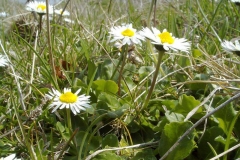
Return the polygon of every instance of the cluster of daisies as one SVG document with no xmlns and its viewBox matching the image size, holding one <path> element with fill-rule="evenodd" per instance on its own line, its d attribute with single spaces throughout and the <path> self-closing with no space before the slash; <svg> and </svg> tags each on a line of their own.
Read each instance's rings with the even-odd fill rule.
<svg viewBox="0 0 240 160">
<path fill-rule="evenodd" d="M 45 2 L 35 1 L 31 1 L 26 4 L 26 10 L 33 12 L 35 12 L 40 15 L 45 15 L 47 12 L 47 6 Z M 50 15 L 55 14 L 60 15 L 65 17 L 64 20 L 65 21 L 71 23 L 72 23 L 74 22 L 70 19 L 66 17 L 70 15 L 70 14 L 67 10 L 59 9 L 54 8 L 52 5 L 48 5 L 48 12 Z"/>
<path fill-rule="evenodd" d="M 132 24 L 124 24 L 120 26 L 115 26 L 111 28 L 109 33 L 112 38 L 110 42 L 114 42 L 122 45 L 120 46 L 126 45 L 130 46 L 132 45 L 139 44 L 146 39 L 149 39 L 155 45 L 156 49 L 163 51 L 167 51 L 171 50 L 176 51 L 189 52 L 191 47 L 191 43 L 184 38 L 176 38 L 169 32 L 165 29 L 161 31 L 154 27 L 150 28 L 144 28 L 139 31 L 132 27 Z M 50 105 L 50 109 L 54 112 L 59 109 L 63 109 L 65 108 L 71 110 L 74 115 L 78 114 L 81 110 L 85 110 L 91 107 L 90 102 L 90 96 L 86 96 L 85 94 L 79 95 L 81 89 L 77 90 L 74 94 L 69 88 L 64 88 L 63 92 L 54 89 L 44 96 L 48 99 L 52 101 Z M 222 47 L 225 51 L 230 52 L 240 53 L 239 39 L 234 39 L 234 41 L 228 41 L 224 40 L 221 44 Z M 27 10 L 35 12 L 41 14 L 46 14 L 46 6 L 45 2 L 39 2 L 36 1 L 27 3 Z M 0 56 L 0 66 L 7 66 L 7 61 L 4 56 Z M 69 15 L 69 12 L 60 10 L 55 10 L 55 13 L 63 15 Z M 53 7 L 49 5 L 49 13 L 53 13 Z"/>
<path fill-rule="evenodd" d="M 177 51 L 189 52 L 191 45 L 192 44 L 186 40 L 188 39 L 182 38 L 176 38 L 169 32 L 165 29 L 162 32 L 153 26 L 150 30 L 149 28 L 144 28 L 140 31 L 138 31 L 132 27 L 132 24 L 125 24 L 125 25 L 113 27 L 111 28 L 110 35 L 114 38 L 109 42 L 115 42 L 119 44 L 119 43 L 123 45 L 129 45 L 140 44 L 142 40 L 149 39 L 156 46 L 160 46 L 160 49 L 161 48 L 166 51 L 170 50 Z M 159 47 L 155 47 L 158 48 L 159 48 Z"/>
</svg>

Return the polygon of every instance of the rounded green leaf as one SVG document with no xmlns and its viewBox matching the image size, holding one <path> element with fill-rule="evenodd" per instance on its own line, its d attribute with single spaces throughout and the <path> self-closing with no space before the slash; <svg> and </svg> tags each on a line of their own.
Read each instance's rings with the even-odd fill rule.
<svg viewBox="0 0 240 160">
<path fill-rule="evenodd" d="M 159 152 L 162 157 L 168 150 L 179 138 L 184 132 L 192 126 L 192 123 L 190 122 L 173 122 L 171 123 L 166 125 L 164 128 L 159 144 Z M 194 136 L 194 132 L 192 132 L 187 136 L 185 137 L 171 153 L 167 156 L 166 160 L 180 160 L 185 158 L 189 156 L 189 155 L 195 147 Z"/>
<path fill-rule="evenodd" d="M 109 134 L 107 135 L 103 138 L 102 145 L 103 148 L 107 146 L 112 147 L 118 147 L 118 139 L 116 135 L 112 134 Z"/>
<path fill-rule="evenodd" d="M 114 81 L 110 80 L 98 79 L 100 80 L 97 80 L 93 82 L 93 86 L 92 87 L 98 91 L 103 92 L 113 93 L 113 94 L 117 93 L 118 89 L 118 86 Z"/>
<path fill-rule="evenodd" d="M 157 159 L 154 155 L 153 150 L 149 149 L 145 149 L 140 151 L 130 160 L 142 160 L 140 159 L 145 160 L 157 160 Z"/>
<path fill-rule="evenodd" d="M 179 98 L 179 102 L 177 106 L 175 108 L 174 112 L 180 113 L 184 115 L 188 114 L 189 112 L 200 104 L 200 101 L 196 100 L 193 96 L 188 96 L 184 94 L 185 95 L 183 95 Z M 202 112 L 202 108 L 200 107 L 197 111 L 196 113 L 200 113 Z"/>
</svg>

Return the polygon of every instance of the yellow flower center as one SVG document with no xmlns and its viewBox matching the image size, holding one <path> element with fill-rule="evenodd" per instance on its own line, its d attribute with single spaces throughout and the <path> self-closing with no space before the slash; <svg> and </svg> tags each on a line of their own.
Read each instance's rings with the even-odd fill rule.
<svg viewBox="0 0 240 160">
<path fill-rule="evenodd" d="M 169 32 L 165 31 L 165 32 L 159 34 L 158 36 L 160 39 L 162 43 L 166 43 L 173 44 L 174 43 L 174 39 L 173 38 Z"/>
<path fill-rule="evenodd" d="M 60 95 L 59 99 L 61 102 L 68 103 L 72 103 L 76 102 L 78 97 L 76 96 L 78 95 L 76 95 L 71 92 L 67 92 L 65 93 Z"/>
<path fill-rule="evenodd" d="M 39 9 L 43 11 L 47 10 L 46 9 L 46 5 L 42 4 L 39 4 L 37 7 L 37 9 Z"/>
<path fill-rule="evenodd" d="M 135 32 L 130 29 L 127 29 L 125 30 L 120 33 L 124 36 L 126 36 L 130 37 L 134 36 Z"/>
</svg>

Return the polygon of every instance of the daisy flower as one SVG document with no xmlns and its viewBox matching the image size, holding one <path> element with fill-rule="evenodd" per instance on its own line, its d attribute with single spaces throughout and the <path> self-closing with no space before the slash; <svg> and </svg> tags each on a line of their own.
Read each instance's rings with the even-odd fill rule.
<svg viewBox="0 0 240 160">
<path fill-rule="evenodd" d="M 26 10 L 38 13 L 39 14 L 46 14 L 47 11 L 46 10 L 47 7 L 45 2 L 31 1 L 30 3 L 29 1 L 26 5 Z M 52 14 L 53 12 L 53 6 L 51 5 L 49 5 L 49 14 Z"/>
<path fill-rule="evenodd" d="M 237 54 L 238 55 L 240 55 L 240 46 L 239 41 L 240 39 L 236 38 L 236 39 L 231 40 L 233 41 L 229 41 L 223 40 L 225 41 L 221 42 L 221 45 L 224 51 L 225 50 L 227 52 L 233 52 Z"/>
<path fill-rule="evenodd" d="M 8 13 L 4 12 L 0 12 L 0 17 L 7 17 L 8 15 Z"/>
<path fill-rule="evenodd" d="M 186 41 L 188 40 L 184 38 L 176 38 L 172 36 L 172 33 L 169 33 L 165 28 L 162 33 L 157 29 L 153 27 L 152 26 L 152 30 L 148 29 L 150 28 L 145 28 L 139 33 L 143 36 L 149 39 L 150 39 L 157 49 L 162 48 L 167 51 L 170 49 L 174 50 L 175 51 L 179 50 L 180 51 L 188 52 L 190 48 L 191 45 L 190 42 Z"/>
<path fill-rule="evenodd" d="M 65 16 L 69 16 L 71 14 L 67 11 L 65 9 L 63 13 L 63 9 L 58 9 L 60 10 L 54 10 L 55 13 L 59 15 Z"/>
<path fill-rule="evenodd" d="M 1 55 L 0 56 L 0 67 L 3 67 L 8 65 L 8 61 L 5 56 Z"/>
<path fill-rule="evenodd" d="M 144 37 L 141 36 L 136 30 L 137 29 L 132 28 L 132 24 L 127 24 L 125 25 L 112 27 L 110 32 L 109 32 L 113 37 L 113 38 L 110 42 L 120 41 L 121 39 L 121 44 L 123 45 L 127 44 L 129 45 L 138 44 L 142 41 L 139 40 L 144 40 Z"/>
<path fill-rule="evenodd" d="M 70 108 L 74 115 L 75 114 L 80 113 L 80 110 L 86 110 L 86 108 L 90 108 L 91 106 L 89 105 L 90 101 L 89 100 L 90 96 L 80 95 L 79 97 L 78 94 L 81 90 L 81 89 L 78 90 L 74 93 L 71 92 L 71 89 L 65 88 L 64 89 L 63 93 L 61 93 L 57 90 L 52 89 L 52 91 L 45 95 L 47 98 L 53 100 L 53 101 L 50 105 L 50 109 L 53 108 L 52 112 L 54 112 L 58 109 L 62 109 L 66 108 L 68 109 Z"/>
</svg>

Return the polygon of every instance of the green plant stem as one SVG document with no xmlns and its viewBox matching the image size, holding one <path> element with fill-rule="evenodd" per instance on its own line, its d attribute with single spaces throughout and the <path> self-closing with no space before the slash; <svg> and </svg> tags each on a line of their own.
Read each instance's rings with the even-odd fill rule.
<svg viewBox="0 0 240 160">
<path fill-rule="evenodd" d="M 118 89 L 118 94 L 120 97 L 121 93 L 121 83 L 123 71 L 125 64 L 126 59 L 128 52 L 128 45 L 125 45 L 123 48 L 123 52 L 120 54 L 124 55 L 122 57 L 122 64 L 119 72 L 118 85 L 119 91 Z"/>
<path fill-rule="evenodd" d="M 103 114 L 97 117 L 90 125 L 85 132 L 84 136 L 83 136 L 82 140 L 78 154 L 78 160 L 82 160 L 82 156 L 84 144 L 86 143 L 87 136 L 89 135 L 90 131 L 94 125 L 95 125 L 102 120 L 103 117 L 107 115 L 106 113 L 104 114 Z"/>
<path fill-rule="evenodd" d="M 206 30 L 205 29 L 205 33 L 202 38 L 200 42 L 198 43 L 201 44 L 203 43 L 208 31 L 209 31 L 210 27 L 212 29 L 215 35 L 218 39 L 221 43 L 221 39 L 220 38 L 212 26 L 213 26 L 212 24 L 216 16 L 221 4 L 223 1 L 224 0 L 222 0 L 219 2 L 214 14 L 212 17 L 211 21 L 209 22 L 206 16 L 206 14 L 204 14 L 203 9 L 202 9 L 200 4 L 199 1 L 199 0 L 196 1 L 200 10 L 200 11 L 204 17 L 205 20 L 208 24 L 208 26 Z"/>
<path fill-rule="evenodd" d="M 158 55 L 158 59 L 156 67 L 152 81 L 147 97 L 143 105 L 142 109 L 146 108 L 151 97 L 156 84 L 156 82 L 159 72 L 160 67 L 162 60 L 162 58 L 165 52 L 163 51 L 159 51 Z"/>
<path fill-rule="evenodd" d="M 194 129 L 200 124 L 207 118 L 209 117 L 219 110 L 224 107 L 231 102 L 239 98 L 240 96 L 240 92 L 236 94 L 232 97 L 223 103 L 221 104 L 213 110 L 204 116 L 200 119 L 191 127 L 182 135 L 180 137 L 168 150 L 159 160 L 162 160 L 166 158 L 178 145 L 187 135 L 193 131 L 193 129 Z"/>
<path fill-rule="evenodd" d="M 68 141 L 67 142 L 63 147 L 61 150 L 60 154 L 59 155 L 56 160 L 57 160 L 61 159 L 64 152 L 69 145 L 71 141 L 72 139 L 73 141 L 73 139 L 78 132 L 79 130 L 79 128 L 75 129 L 75 130 Z"/>
<path fill-rule="evenodd" d="M 52 50 L 51 35 L 50 27 L 49 12 L 49 0 L 46 0 L 47 12 L 46 16 L 47 18 L 47 37 L 48 41 L 49 53 L 49 59 L 52 71 L 53 81 L 54 79 L 54 84 L 57 84 L 56 81 L 57 83 L 57 80 L 55 68 L 54 58 L 53 55 Z"/>
<path fill-rule="evenodd" d="M 153 26 L 156 27 L 156 10 L 157 0 L 154 0 L 154 9 L 153 20 L 154 22 Z"/>
<path fill-rule="evenodd" d="M 227 138 L 226 141 L 224 151 L 227 151 L 229 148 L 230 143 L 230 139 L 232 135 L 232 131 L 237 120 L 240 114 L 240 111 L 237 112 L 239 113 L 237 113 L 232 121 L 228 130 Z M 223 160 L 227 160 L 227 155 L 228 154 L 224 155 Z"/>
<path fill-rule="evenodd" d="M 147 21 L 147 25 L 148 27 L 152 25 L 150 25 L 151 21 L 151 18 L 154 5 L 156 0 L 152 0 L 151 3 L 150 9 L 149 12 Z"/>
<path fill-rule="evenodd" d="M 42 27 L 42 20 L 43 14 L 39 14 L 39 35 L 41 33 Z"/>
<path fill-rule="evenodd" d="M 69 135 L 73 134 L 72 133 L 72 126 L 71 119 L 70 108 L 68 109 L 66 109 L 67 115 L 67 124 L 69 131 Z"/>
<path fill-rule="evenodd" d="M 212 151 L 212 152 L 216 157 L 217 153 L 213 146 L 208 142 L 207 143 L 208 145 Z"/>
<path fill-rule="evenodd" d="M 150 27 L 151 25 L 151 21 L 152 13 L 154 13 L 154 28 L 155 26 L 155 16 L 156 6 L 157 0 L 152 0 L 151 3 L 151 4 L 148 16 L 147 23 L 147 27 Z M 154 54 L 153 53 L 152 45 L 149 40 L 147 40 L 147 46 L 150 50 L 150 53 Z M 155 55 L 153 55 L 154 64 L 155 62 L 156 64 L 157 59 Z"/>
</svg>

